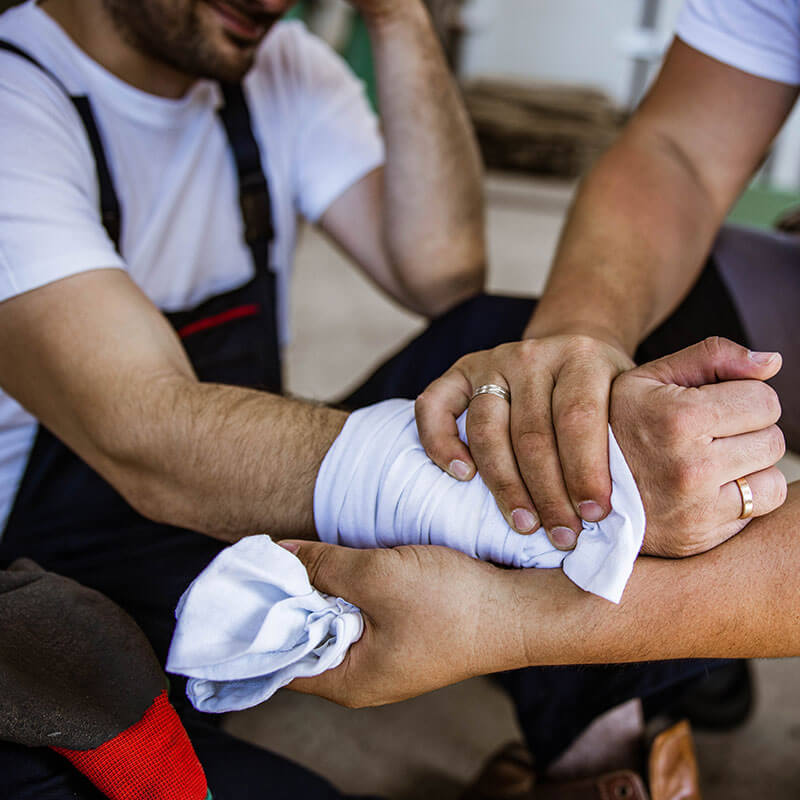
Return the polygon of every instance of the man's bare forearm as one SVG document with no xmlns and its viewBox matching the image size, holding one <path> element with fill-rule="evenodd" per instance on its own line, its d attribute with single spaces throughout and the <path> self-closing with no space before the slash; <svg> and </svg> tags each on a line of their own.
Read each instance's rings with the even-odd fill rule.
<svg viewBox="0 0 800 800">
<path fill-rule="evenodd" d="M 313 493 L 318 467 L 347 418 L 344 412 L 274 395 L 237 387 L 200 383 L 175 377 L 159 381 L 146 401 L 151 424 L 140 428 L 136 440 L 123 442 L 108 469 L 131 504 L 148 517 L 232 541 L 254 532 L 268 532 L 274 537 L 314 538 Z"/>
<path fill-rule="evenodd" d="M 620 343 L 630 354 L 641 339 L 670 313 L 687 291 L 699 271 L 716 232 L 732 204 L 743 189 L 796 100 L 797 89 L 750 75 L 710 58 L 676 39 L 650 92 L 610 151 L 599 161 L 582 186 L 564 232 L 548 286 L 527 335 L 537 337 L 576 330 Z"/>
<path fill-rule="evenodd" d="M 346 420 L 344 412 L 245 388 L 198 382 L 178 337 L 167 321 L 121 269 L 92 270 L 44 286 L 0 304 L 0 379 L 5 390 L 115 487 L 138 511 L 156 520 L 232 540 L 256 532 L 305 537 L 314 535 L 312 508 L 314 483 L 321 461 Z"/>
<path fill-rule="evenodd" d="M 552 664 L 625 662 L 698 657 L 780 657 L 800 655 L 800 594 L 798 587 L 800 561 L 800 482 L 790 485 L 788 501 L 781 508 L 752 522 L 739 536 L 705 554 L 677 561 L 640 557 L 619 607 L 580 591 L 559 571 L 534 570 L 501 574 L 515 603 L 505 647 L 508 658 L 500 665 L 486 665 L 491 669 Z M 497 634 L 487 619 L 486 639 L 497 644 Z"/>
<path fill-rule="evenodd" d="M 384 233 L 390 254 L 408 291 L 420 298 L 429 313 L 440 313 L 445 307 L 482 288 L 485 262 L 484 221 L 481 161 L 472 128 L 427 12 L 419 0 L 392 3 L 390 10 L 366 17 L 375 60 L 381 116 L 387 148 L 384 194 Z"/>
<path fill-rule="evenodd" d="M 536 338 L 567 332 L 583 332 L 622 346 L 630 356 L 642 338 L 673 310 L 696 278 L 721 219 L 690 168 L 670 146 L 651 132 L 639 130 L 634 123 L 610 151 L 603 156 L 581 187 L 562 236 L 547 287 L 525 335 Z"/>
</svg>

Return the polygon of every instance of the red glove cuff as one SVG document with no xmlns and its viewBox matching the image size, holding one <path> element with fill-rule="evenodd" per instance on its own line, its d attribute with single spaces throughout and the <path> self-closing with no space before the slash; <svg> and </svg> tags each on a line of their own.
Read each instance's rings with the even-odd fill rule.
<svg viewBox="0 0 800 800">
<path fill-rule="evenodd" d="M 64 756 L 102 792 L 114 800 L 205 800 L 208 793 L 206 778 L 182 723 L 167 698 L 166 692 L 162 692 L 148 709 L 140 721 L 97 748 L 81 751 L 54 747 L 54 750 Z"/>
</svg>

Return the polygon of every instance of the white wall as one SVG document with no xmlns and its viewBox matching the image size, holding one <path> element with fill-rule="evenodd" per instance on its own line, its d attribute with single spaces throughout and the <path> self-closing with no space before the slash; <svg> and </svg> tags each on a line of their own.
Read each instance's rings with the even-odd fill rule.
<svg viewBox="0 0 800 800">
<path fill-rule="evenodd" d="M 667 48 L 683 0 L 658 0 L 657 31 L 652 37 L 642 34 L 640 24 L 646 0 L 468 0 L 464 11 L 469 32 L 465 39 L 461 72 L 465 78 L 481 75 L 517 77 L 549 82 L 591 85 L 603 90 L 622 107 L 631 105 L 634 69 L 634 50 L 649 51 L 655 56 L 648 73 L 652 79 L 661 61 L 657 54 Z M 800 185 L 800 106 L 790 118 L 777 142 L 765 177 L 771 185 L 787 190 L 796 190 Z"/>
<path fill-rule="evenodd" d="M 633 68 L 632 58 L 625 52 L 625 43 L 639 27 L 644 0 L 469 0 L 465 12 L 470 33 L 465 40 L 463 67 L 464 77 L 489 74 L 533 78 L 537 80 L 592 85 L 603 89 L 621 104 L 628 104 Z M 683 0 L 661 0 L 658 21 L 661 41 L 665 43 Z"/>
</svg>

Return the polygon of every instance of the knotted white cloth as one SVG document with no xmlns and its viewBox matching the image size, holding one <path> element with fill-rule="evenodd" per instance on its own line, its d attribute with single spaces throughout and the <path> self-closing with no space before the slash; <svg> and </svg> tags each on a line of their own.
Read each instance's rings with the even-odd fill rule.
<svg viewBox="0 0 800 800">
<path fill-rule="evenodd" d="M 635 480 L 609 427 L 609 448 L 613 511 L 601 522 L 584 524 L 573 552 L 560 551 L 551 544 L 542 528 L 523 536 L 509 527 L 479 474 L 468 482 L 458 481 L 440 470 L 428 457 L 419 440 L 412 401 L 389 400 L 353 413 L 324 459 L 316 482 L 314 502 L 315 524 L 321 541 L 357 548 L 391 547 L 401 545 L 444 545 L 476 558 L 518 568 L 563 566 L 565 574 L 580 587 L 618 604 L 642 544 L 645 528 L 645 514 Z M 466 412 L 458 421 L 460 437 L 466 442 Z"/>
<path fill-rule="evenodd" d="M 322 594 L 311 586 L 305 567 L 295 555 L 277 545 L 265 534 L 245 538 L 222 551 L 192 583 L 181 598 L 175 611 L 177 622 L 166 664 L 167 671 L 188 676 L 187 695 L 194 706 L 201 711 L 219 713 L 251 707 L 266 700 L 296 677 L 316 676 L 341 664 L 350 645 L 359 639 L 363 630 L 362 616 L 357 608 L 344 600 Z"/>
</svg>

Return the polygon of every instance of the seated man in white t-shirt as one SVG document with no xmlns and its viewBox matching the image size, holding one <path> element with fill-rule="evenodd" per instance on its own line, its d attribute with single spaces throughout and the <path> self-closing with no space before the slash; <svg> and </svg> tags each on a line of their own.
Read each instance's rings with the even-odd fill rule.
<svg viewBox="0 0 800 800">
<path fill-rule="evenodd" d="M 23 555 L 107 593 L 135 617 L 163 659 L 171 628 L 170 612 L 182 590 L 222 545 L 254 531 L 267 530 L 277 538 L 313 536 L 312 491 L 319 464 L 347 418 L 344 412 L 281 397 L 278 352 L 285 326 L 287 279 L 298 211 L 318 223 L 384 291 L 411 309 L 436 317 L 481 290 L 484 254 L 479 158 L 458 96 L 420 1 L 366 0 L 355 2 L 367 19 L 378 75 L 386 153 L 357 84 L 334 55 L 297 25 L 274 24 L 289 3 L 197 3 L 48 0 L 27 4 L 0 17 L 0 37 L 11 44 L 0 56 L 0 96 L 4 122 L 0 147 L 0 340 L 0 385 L 0 457 L 3 473 L 1 560 Z M 684 460 L 685 476 L 670 497 L 675 508 L 653 518 L 648 541 L 654 552 L 684 553 L 683 523 L 693 514 L 702 544 L 740 530 L 739 498 L 729 473 L 771 469 L 783 446 L 773 430 L 774 405 L 761 404 L 755 416 L 737 404 L 734 381 L 720 388 L 731 402 L 726 427 L 734 447 L 716 451 L 701 487 L 726 501 L 699 508 L 697 482 L 686 477 L 708 466 L 691 447 L 685 430 L 656 463 L 662 468 L 678 452 Z M 282 781 L 288 797 L 332 796 L 329 789 L 293 766 L 186 722 L 210 779 L 240 793 L 267 775 L 276 794 Z M 518 336 L 527 305 L 485 303 L 480 297 L 439 318 L 423 348 L 440 336 L 455 343 L 425 367 L 435 378 L 460 353 Z M 0 753 L 13 796 L 35 795 L 37 776 L 60 781 L 63 792 L 73 791 L 70 776 L 46 759 L 5 748 Z M 703 667 L 657 666 L 640 669 L 651 693 Z M 766 379 L 776 366 L 746 359 L 728 377 Z M 754 513 L 764 515 L 783 500 L 779 491 L 761 495 Z M 529 532 L 532 523 L 504 508 L 517 527 Z M 456 477 L 470 477 L 470 469 L 446 463 Z M 681 380 L 708 383 L 703 372 Z"/>
</svg>

